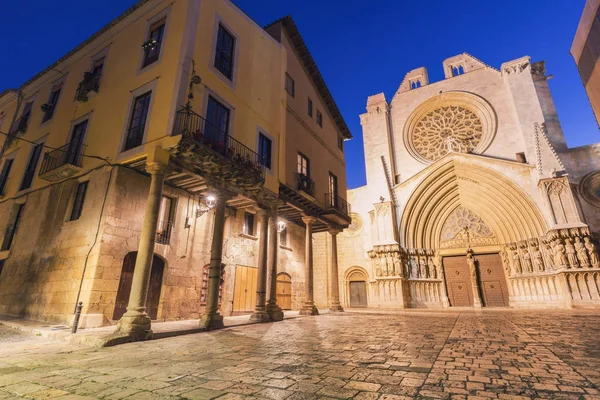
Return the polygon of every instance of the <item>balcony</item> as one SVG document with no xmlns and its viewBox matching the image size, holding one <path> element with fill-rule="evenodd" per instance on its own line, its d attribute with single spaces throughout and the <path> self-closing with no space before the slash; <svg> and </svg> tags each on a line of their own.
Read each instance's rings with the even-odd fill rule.
<svg viewBox="0 0 600 400">
<path fill-rule="evenodd" d="M 305 175 L 300 173 L 296 173 L 297 181 L 297 190 L 302 191 L 311 196 L 312 197 L 314 197 L 314 189 L 315 191 L 314 181 L 309 177 Z"/>
<path fill-rule="evenodd" d="M 188 108 L 183 108 L 177 112 L 175 117 L 173 135 L 182 135 L 182 138 L 174 150 L 175 155 L 177 160 L 204 177 L 218 183 L 251 190 L 263 185 L 265 178 L 265 161 L 255 152 Z"/>
<path fill-rule="evenodd" d="M 349 216 L 350 212 L 350 204 L 345 200 L 335 193 L 327 193 L 326 195 L 325 210 L 324 214 L 330 219 L 334 220 L 342 225 L 349 223 L 351 219 Z"/>
<path fill-rule="evenodd" d="M 61 147 L 44 154 L 44 156 L 39 175 L 42 179 L 53 182 L 68 178 L 80 172 L 83 149 L 83 144 L 71 142 Z"/>
<path fill-rule="evenodd" d="M 155 240 L 157 244 L 169 244 L 171 236 L 173 225 L 173 221 L 159 221 L 157 227 L 156 238 Z"/>
</svg>

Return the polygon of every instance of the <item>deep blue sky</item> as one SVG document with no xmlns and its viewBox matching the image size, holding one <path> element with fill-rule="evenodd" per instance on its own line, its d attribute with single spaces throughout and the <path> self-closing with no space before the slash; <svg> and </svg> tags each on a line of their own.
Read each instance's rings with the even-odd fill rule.
<svg viewBox="0 0 600 400">
<path fill-rule="evenodd" d="M 497 68 L 504 62 L 529 54 L 534 61 L 545 59 L 548 73 L 554 75 L 550 86 L 568 144 L 572 147 L 599 141 L 598 129 L 569 49 L 586 0 L 507 0 L 499 1 L 464 0 L 458 1 L 436 0 L 290 0 L 235 0 L 237 4 L 259 24 L 264 25 L 286 14 L 292 15 L 355 138 L 346 144 L 346 159 L 348 167 L 348 186 L 352 188 L 365 184 L 363 149 L 358 115 L 364 112 L 367 96 L 384 91 L 389 101 L 407 71 L 420 66 L 427 66 L 431 82 L 443 79 L 442 60 L 465 51 Z M 103 0 L 99 2 L 64 0 L 53 2 L 38 0 L 19 0 L 4 3 L 0 37 L 4 38 L 0 60 L 0 91 L 10 87 L 16 87 L 60 57 L 133 4 L 136 0 Z"/>
</svg>

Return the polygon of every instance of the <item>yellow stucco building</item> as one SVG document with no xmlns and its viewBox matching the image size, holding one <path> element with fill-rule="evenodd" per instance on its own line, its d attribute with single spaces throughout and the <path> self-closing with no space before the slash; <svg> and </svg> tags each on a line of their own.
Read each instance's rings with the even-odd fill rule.
<svg viewBox="0 0 600 400">
<path fill-rule="evenodd" d="M 224 0 L 142 0 L 65 56 L 15 90 L 5 90 L 0 96 L 0 157 L 0 226 L 3 231 L 0 259 L 0 313 L 69 324 L 77 302 L 83 302 L 82 326 L 98 326 L 119 322 L 119 331 L 142 339 L 151 334 L 150 321 L 202 317 L 201 323 L 208 327 L 220 326 L 223 314 L 251 312 L 256 321 L 282 318 L 281 307 L 313 314 L 312 232 L 327 232 L 333 237 L 349 223 L 343 145 L 350 133 L 293 21 L 288 16 L 264 28 L 258 25 L 232 3 Z M 335 284 L 328 291 L 332 309 L 340 308 Z"/>
</svg>

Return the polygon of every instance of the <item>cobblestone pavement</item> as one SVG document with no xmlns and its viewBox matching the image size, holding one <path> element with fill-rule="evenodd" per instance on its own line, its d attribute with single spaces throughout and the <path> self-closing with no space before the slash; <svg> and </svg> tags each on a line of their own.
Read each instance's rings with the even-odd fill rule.
<svg viewBox="0 0 600 400">
<path fill-rule="evenodd" d="M 541 398 L 556 399 L 600 399 L 600 313 L 588 311 L 504 311 L 437 312 L 343 313 L 293 319 L 273 324 L 261 324 L 95 350 L 45 340 L 0 344 L 0 399 L 7 398 L 112 399 L 235 399 L 250 398 L 287 399 L 346 398 L 383 400 L 425 398 L 481 399 L 488 398 L 513 399 Z"/>
<path fill-rule="evenodd" d="M 35 338 L 30 335 L 11 328 L 0 325 L 0 350 L 9 343 L 21 342 L 23 341 L 34 340 Z"/>
</svg>

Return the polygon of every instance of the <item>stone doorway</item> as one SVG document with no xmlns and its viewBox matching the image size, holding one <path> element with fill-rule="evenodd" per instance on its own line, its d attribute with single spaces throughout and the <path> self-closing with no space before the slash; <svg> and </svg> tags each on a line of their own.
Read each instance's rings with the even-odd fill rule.
<svg viewBox="0 0 600 400">
<path fill-rule="evenodd" d="M 443 258 L 443 266 L 450 306 L 455 307 L 472 307 L 474 304 L 474 299 L 470 279 L 469 268 L 467 262 L 466 256 L 452 256 Z"/>
<path fill-rule="evenodd" d="M 292 296 L 291 289 L 292 291 L 291 276 L 286 273 L 280 273 L 277 275 L 276 290 L 276 294 L 277 304 L 284 310 L 290 310 L 292 307 Z"/>
<path fill-rule="evenodd" d="M 258 269 L 255 267 L 241 266 L 237 265 L 236 269 L 233 304 L 233 313 L 250 313 L 254 311 L 256 304 L 256 295 L 257 273 Z"/>
<path fill-rule="evenodd" d="M 367 302 L 367 298 L 366 281 L 351 281 L 350 284 L 350 307 L 367 307 L 368 303 Z"/>
<path fill-rule="evenodd" d="M 475 256 L 478 273 L 479 283 L 481 291 L 483 306 L 488 307 L 509 307 L 509 296 L 508 289 L 500 255 L 496 254 L 483 254 Z"/>
<path fill-rule="evenodd" d="M 119 320 L 126 311 L 129 300 L 131 289 L 134 269 L 137 256 L 137 252 L 130 252 L 124 257 L 121 276 L 119 283 L 113 316 L 113 320 Z M 162 283 L 164 268 L 164 261 L 159 257 L 154 254 L 152 263 L 150 281 L 146 301 L 146 311 L 152 320 L 156 320 L 158 312 Z"/>
</svg>

